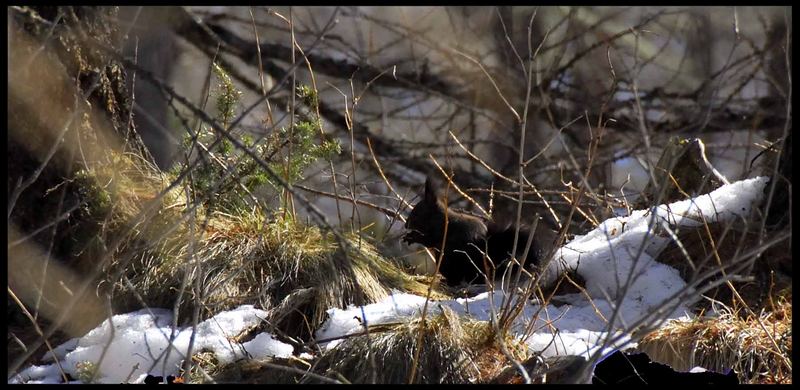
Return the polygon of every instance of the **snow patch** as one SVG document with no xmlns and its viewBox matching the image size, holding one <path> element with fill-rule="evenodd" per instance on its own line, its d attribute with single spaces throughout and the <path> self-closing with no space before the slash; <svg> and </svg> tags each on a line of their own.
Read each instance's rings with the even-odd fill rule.
<svg viewBox="0 0 800 390">
<path fill-rule="evenodd" d="M 98 371 L 94 382 L 105 383 L 142 382 L 147 373 L 158 376 L 176 375 L 187 353 L 192 335 L 192 327 L 172 328 L 173 315 L 171 311 L 163 309 L 144 309 L 135 312 L 113 316 L 81 338 L 71 340 L 54 349 L 55 356 L 48 353 L 42 360 L 51 361 L 58 359 L 65 372 L 77 379 L 84 362 L 92 362 Z M 276 340 L 273 336 L 265 333 L 259 334 L 252 340 L 242 344 L 232 341 L 233 337 L 257 325 L 267 313 L 250 305 L 245 305 L 233 310 L 222 312 L 197 325 L 192 352 L 196 352 L 204 349 L 212 351 L 223 365 L 240 358 L 247 357 L 259 358 L 270 356 L 288 357 L 294 349 L 289 345 Z M 61 376 L 56 364 L 41 366 L 32 366 L 9 378 L 9 383 L 61 383 Z"/>
</svg>

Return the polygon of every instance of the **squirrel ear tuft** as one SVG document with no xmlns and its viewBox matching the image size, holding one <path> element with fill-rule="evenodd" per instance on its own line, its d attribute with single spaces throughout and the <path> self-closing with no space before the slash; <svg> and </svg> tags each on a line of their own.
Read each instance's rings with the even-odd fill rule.
<svg viewBox="0 0 800 390">
<path fill-rule="evenodd" d="M 424 196 L 426 201 L 430 203 L 436 203 L 437 201 L 437 194 L 432 181 L 430 177 L 427 177 L 425 183 L 425 187 Z"/>
</svg>

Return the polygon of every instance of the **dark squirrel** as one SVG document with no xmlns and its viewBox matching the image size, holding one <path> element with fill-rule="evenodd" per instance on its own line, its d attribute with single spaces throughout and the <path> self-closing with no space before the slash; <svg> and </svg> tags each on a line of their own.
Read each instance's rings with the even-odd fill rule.
<svg viewBox="0 0 800 390">
<path fill-rule="evenodd" d="M 418 243 L 432 250 L 438 259 L 443 240 L 445 244 L 439 271 L 448 285 L 455 286 L 465 283 L 479 283 L 485 280 L 484 275 L 492 279 L 502 276 L 510 263 L 516 231 L 516 225 L 509 223 L 499 223 L 445 207 L 429 177 L 425 183 L 423 198 L 414 206 L 405 224 L 406 232 L 402 240 L 408 244 Z M 530 269 L 536 266 L 544 255 L 535 238 L 531 244 L 524 262 L 525 268 Z M 521 225 L 519 229 L 519 237 L 517 243 L 516 258 L 522 261 L 531 228 Z M 447 238 L 443 238 L 445 223 L 445 211 L 447 216 Z M 484 263 L 484 252 L 489 256 Z M 515 263 L 512 272 L 517 270 Z"/>
</svg>

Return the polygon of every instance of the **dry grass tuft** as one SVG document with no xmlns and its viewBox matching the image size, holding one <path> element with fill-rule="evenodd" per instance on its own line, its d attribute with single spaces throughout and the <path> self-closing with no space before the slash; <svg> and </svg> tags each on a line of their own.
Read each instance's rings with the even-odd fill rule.
<svg viewBox="0 0 800 390">
<path fill-rule="evenodd" d="M 717 318 L 709 318 L 693 321 L 673 321 L 645 337 L 640 341 L 638 349 L 646 353 L 655 361 L 666 363 L 678 370 L 686 370 L 699 366 L 719 372 L 732 368 L 739 376 L 741 383 L 791 383 L 791 354 L 792 350 L 791 325 L 791 294 L 786 298 L 781 298 L 775 304 L 772 311 L 762 310 L 760 314 L 743 316 L 726 308 L 719 310 L 720 314 Z"/>
<path fill-rule="evenodd" d="M 258 208 L 227 213 L 206 211 L 200 207 L 190 210 L 183 191 L 178 186 L 159 199 L 157 195 L 168 183 L 167 177 L 124 156 L 115 159 L 115 163 L 83 172 L 81 178 L 88 190 L 87 209 L 98 227 L 85 233 L 93 254 L 86 257 L 89 265 L 103 254 L 107 243 L 120 234 L 125 234 L 123 244 L 114 252 L 105 270 L 104 286 L 109 287 L 120 310 L 140 308 L 143 304 L 156 307 L 177 307 L 185 323 L 196 308 L 201 308 L 201 319 L 243 304 L 255 304 L 269 311 L 268 323 L 289 336 L 307 338 L 325 320 L 326 310 L 373 303 L 386 297 L 393 290 L 423 294 L 427 291 L 429 279 L 409 275 L 397 264 L 383 257 L 371 242 L 356 233 L 344 233 L 344 240 L 338 240 L 334 235 L 284 217 L 280 211 L 269 215 Z M 153 211 L 136 223 L 136 216 L 149 208 Z M 433 298 L 445 298 L 446 294 L 435 292 Z"/>
<path fill-rule="evenodd" d="M 495 335 L 490 325 L 486 322 L 463 319 L 446 309 L 440 314 L 429 318 L 424 322 L 420 319 L 407 323 L 371 327 L 369 334 L 345 339 L 334 349 L 327 351 L 316 364 L 315 371 L 330 377 L 341 377 L 352 383 L 408 383 L 415 349 L 421 348 L 419 355 L 414 383 L 477 383 L 490 379 L 503 369 L 506 361 L 495 341 Z M 525 348 L 512 348 L 515 358 L 523 358 Z M 314 382 L 314 378 L 305 378 L 303 382 Z M 511 340 L 506 340 L 507 345 L 517 345 Z M 419 336 L 422 332 L 421 343 Z"/>
<path fill-rule="evenodd" d="M 203 268 L 214 274 L 206 274 L 205 281 L 209 294 L 203 297 L 204 307 L 214 312 L 256 301 L 269 312 L 268 321 L 286 334 L 306 338 L 324 321 L 327 310 L 335 307 L 344 308 L 350 305 L 363 305 L 378 301 L 386 297 L 392 289 L 419 293 L 427 288 L 426 284 L 407 274 L 394 263 L 382 257 L 372 244 L 352 234 L 346 234 L 345 250 L 331 233 L 325 234 L 317 227 L 305 225 L 279 217 L 269 220 L 255 211 L 241 216 L 215 215 L 206 231 L 208 235 L 198 252 L 198 257 L 204 260 Z"/>
</svg>

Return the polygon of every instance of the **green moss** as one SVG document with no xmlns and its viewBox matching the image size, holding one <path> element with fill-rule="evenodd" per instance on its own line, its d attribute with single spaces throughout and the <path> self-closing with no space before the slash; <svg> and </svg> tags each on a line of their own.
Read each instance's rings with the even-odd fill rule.
<svg viewBox="0 0 800 390">
<path fill-rule="evenodd" d="M 213 70 L 219 82 L 217 86 L 216 99 L 218 113 L 217 117 L 226 129 L 231 121 L 235 116 L 235 110 L 241 98 L 242 92 L 237 89 L 233 83 L 228 73 L 220 66 L 216 63 L 213 63 Z"/>
<path fill-rule="evenodd" d="M 84 361 L 76 364 L 77 379 L 84 383 L 92 383 L 96 377 L 97 371 L 97 365 L 90 361 Z"/>
<path fill-rule="evenodd" d="M 319 102 L 319 97 L 317 92 L 308 85 L 297 85 L 297 96 L 303 100 L 304 104 L 311 108 L 312 110 L 316 110 L 318 106 Z"/>
<path fill-rule="evenodd" d="M 248 209 L 253 206 L 248 204 L 249 194 L 269 182 L 275 190 L 281 190 L 281 185 L 269 175 L 258 162 L 246 153 L 233 147 L 229 140 L 223 139 L 209 126 L 202 126 L 196 136 L 187 135 L 184 139 L 184 146 L 189 150 L 194 150 L 189 161 L 199 158 L 203 159 L 202 163 L 193 169 L 191 190 L 194 197 L 202 200 L 207 208 L 219 208 L 229 214 L 237 209 Z M 270 170 L 291 184 L 303 179 L 305 170 L 312 164 L 320 159 L 329 160 L 341 153 L 341 146 L 338 140 L 324 138 L 320 119 L 314 113 L 304 121 L 298 116 L 292 126 L 279 128 L 257 142 L 248 134 L 242 134 L 240 129 L 231 129 L 232 135 L 239 137 L 244 145 L 266 162 Z M 215 64 L 213 69 L 220 83 L 214 91 L 218 107 L 217 119 L 226 128 L 234 116 L 241 94 L 232 83 L 227 73 L 219 66 Z M 316 94 L 308 87 L 300 86 L 297 95 L 311 104 L 315 104 Z M 171 172 L 176 176 L 185 168 L 186 164 L 177 164 Z"/>
</svg>

